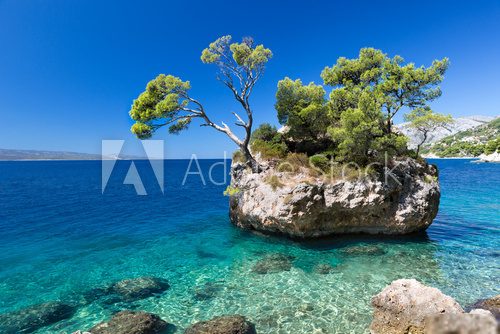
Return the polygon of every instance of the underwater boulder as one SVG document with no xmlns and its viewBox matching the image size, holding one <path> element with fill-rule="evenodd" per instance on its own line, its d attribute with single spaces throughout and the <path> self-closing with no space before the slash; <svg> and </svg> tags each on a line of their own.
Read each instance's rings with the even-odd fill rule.
<svg viewBox="0 0 500 334">
<path fill-rule="evenodd" d="M 16 311 L 0 315 L 0 332 L 5 334 L 24 333 L 30 333 L 38 329 L 71 317 L 75 311 L 75 307 L 56 301 L 53 301 L 35 305 Z"/>
<path fill-rule="evenodd" d="M 375 256 L 382 255 L 386 254 L 386 251 L 382 248 L 378 246 L 375 246 L 370 245 L 366 246 L 354 246 L 348 247 L 341 249 L 341 253 L 344 255 L 355 256 Z"/>
<path fill-rule="evenodd" d="M 252 272 L 259 274 L 277 273 L 285 271 L 290 271 L 292 266 L 292 261 L 295 257 L 287 255 L 277 253 L 279 254 L 274 254 L 266 255 L 255 264 L 252 268 Z"/>
<path fill-rule="evenodd" d="M 314 272 L 318 274 L 325 275 L 326 275 L 330 273 L 335 270 L 335 267 L 331 265 L 326 263 L 321 263 L 323 264 L 318 264 L 318 265 L 314 267 Z"/>
<path fill-rule="evenodd" d="M 110 287 L 110 292 L 120 296 L 121 299 L 125 301 L 131 301 L 143 299 L 154 295 L 159 294 L 169 289 L 170 287 L 169 283 L 165 279 L 153 277 L 140 277 L 138 278 L 130 279 L 126 279 L 118 282 L 114 284 Z"/>
<path fill-rule="evenodd" d="M 194 294 L 194 299 L 198 301 L 200 301 L 209 300 L 214 298 L 222 291 L 223 287 L 222 283 L 216 282 L 207 282 L 201 286 L 196 288 Z"/>
<path fill-rule="evenodd" d="M 168 328 L 169 324 L 157 315 L 150 313 L 139 311 L 122 311 L 115 314 L 109 321 L 98 324 L 89 330 L 91 334 L 156 334 L 163 333 Z"/>
<path fill-rule="evenodd" d="M 199 322 L 194 324 L 185 330 L 184 334 L 256 334 L 255 326 L 244 317 L 240 315 L 225 315 L 218 317 L 214 318 L 208 321 Z"/>
</svg>

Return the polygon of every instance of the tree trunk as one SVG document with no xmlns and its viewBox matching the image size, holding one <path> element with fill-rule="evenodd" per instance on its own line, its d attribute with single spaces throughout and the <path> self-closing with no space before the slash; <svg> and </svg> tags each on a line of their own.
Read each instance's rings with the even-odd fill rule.
<svg viewBox="0 0 500 334">
<path fill-rule="evenodd" d="M 423 140 L 417 145 L 416 156 L 418 159 L 420 149 L 423 144 L 424 144 L 427 139 L 428 133 L 427 131 L 423 131 Z"/>
<path fill-rule="evenodd" d="M 258 163 L 254 157 L 252 155 L 247 145 L 244 145 L 240 146 L 240 149 L 244 155 L 246 160 L 247 165 L 251 168 L 252 172 L 257 173 L 261 172 L 260 171 L 260 167 Z"/>
</svg>

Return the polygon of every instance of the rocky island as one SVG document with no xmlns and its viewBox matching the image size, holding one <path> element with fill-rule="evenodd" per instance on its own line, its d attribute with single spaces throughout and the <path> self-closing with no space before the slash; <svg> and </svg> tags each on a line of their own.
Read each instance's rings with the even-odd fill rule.
<svg viewBox="0 0 500 334">
<path fill-rule="evenodd" d="M 253 114 L 249 101 L 251 93 L 273 53 L 262 45 L 254 45 L 253 39 L 245 37 L 241 43 L 231 43 L 231 36 L 222 36 L 202 52 L 202 62 L 218 65 L 219 78 L 230 90 L 245 112 L 246 119 L 233 112 L 237 120 L 236 125 L 244 129 L 245 137 L 241 140 L 226 123 L 219 125 L 212 121 L 202 103 L 189 95 L 190 83 L 179 78 L 162 74 L 147 84 L 146 90 L 134 101 L 129 115 L 136 121 L 131 130 L 141 139 L 148 138 L 159 128 L 167 125 L 171 134 L 187 129 L 194 119 L 201 119 L 202 124 L 225 134 L 239 147 L 233 159 L 231 184 L 225 192 L 230 198 L 230 218 L 236 226 L 260 231 L 278 233 L 294 237 L 319 237 L 339 233 L 367 233 L 402 234 L 425 230 L 437 214 L 440 194 L 437 169 L 419 158 L 419 149 L 430 131 L 445 125 L 451 117 L 434 113 L 428 104 L 441 95 L 439 85 L 448 66 L 448 59 L 436 60 L 428 67 L 415 67 L 413 63 L 405 64 L 401 56 L 389 57 L 381 51 L 371 48 L 361 49 L 357 59 L 339 58 L 332 67 L 327 67 L 320 73 L 325 86 L 333 87 L 328 97 L 324 86 L 286 78 L 278 82 L 275 107 L 278 120 L 283 127 L 280 131 L 268 124 L 263 124 L 252 132 Z M 408 110 L 409 125 L 424 136 L 416 151 L 407 148 L 408 137 L 393 128 L 393 120 L 397 113 L 404 109 Z"/>
<path fill-rule="evenodd" d="M 253 230 L 282 234 L 292 237 L 319 237 L 342 233 L 403 234 L 425 230 L 432 222 L 438 211 L 440 194 L 436 168 L 425 163 L 408 158 L 397 161 L 386 185 L 383 177 L 344 179 L 340 178 L 333 181 L 318 177 L 311 177 L 308 173 L 308 168 L 304 167 L 300 173 L 277 172 L 275 168 L 264 164 L 260 173 L 253 173 L 240 162 L 232 165 L 232 192 L 230 196 L 230 219 L 236 226 Z"/>
</svg>

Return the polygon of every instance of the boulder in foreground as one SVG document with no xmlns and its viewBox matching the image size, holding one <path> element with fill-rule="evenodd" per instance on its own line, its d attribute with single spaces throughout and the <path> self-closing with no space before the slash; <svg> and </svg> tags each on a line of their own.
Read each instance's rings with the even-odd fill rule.
<svg viewBox="0 0 500 334">
<path fill-rule="evenodd" d="M 246 318 L 240 315 L 227 315 L 223 316 L 217 317 L 207 321 L 199 322 L 187 328 L 184 334 L 256 334 L 255 328 L 253 324 L 246 320 Z"/>
<path fill-rule="evenodd" d="M 99 324 L 90 329 L 90 334 L 158 334 L 163 333 L 169 324 L 163 320 L 157 315 L 145 312 L 137 311 L 139 312 L 129 311 L 121 311 L 113 316 L 110 321 Z"/>
<path fill-rule="evenodd" d="M 469 313 L 465 313 L 461 306 L 452 298 L 444 294 L 438 289 L 426 286 L 413 279 L 401 279 L 393 282 L 372 298 L 372 305 L 374 309 L 373 318 L 370 328 L 370 334 L 495 334 L 497 325 L 496 321 L 491 312 L 484 310 L 474 310 Z"/>
<path fill-rule="evenodd" d="M 497 320 L 498 321 L 500 321 L 500 295 L 496 295 L 496 296 L 486 299 L 481 300 L 472 305 L 471 309 L 482 309 L 490 311 Z"/>
<path fill-rule="evenodd" d="M 497 327 L 496 320 L 490 312 L 485 310 L 474 310 L 469 313 L 457 314 L 440 314 L 428 317 L 426 321 L 424 333 L 429 334 L 497 334 Z"/>
</svg>

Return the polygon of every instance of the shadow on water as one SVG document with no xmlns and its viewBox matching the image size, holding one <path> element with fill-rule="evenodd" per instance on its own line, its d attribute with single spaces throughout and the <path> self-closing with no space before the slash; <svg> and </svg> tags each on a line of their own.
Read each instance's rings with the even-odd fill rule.
<svg viewBox="0 0 500 334">
<path fill-rule="evenodd" d="M 426 231 L 403 235 L 389 235 L 349 234 L 342 234 L 316 238 L 293 238 L 277 234 L 260 232 L 251 230 L 243 231 L 233 226 L 236 237 L 249 240 L 254 239 L 267 242 L 271 244 L 282 245 L 293 245 L 305 249 L 323 251 L 346 247 L 358 244 L 398 244 L 402 245 L 407 243 L 422 244 L 437 245 L 430 237 Z"/>
</svg>

